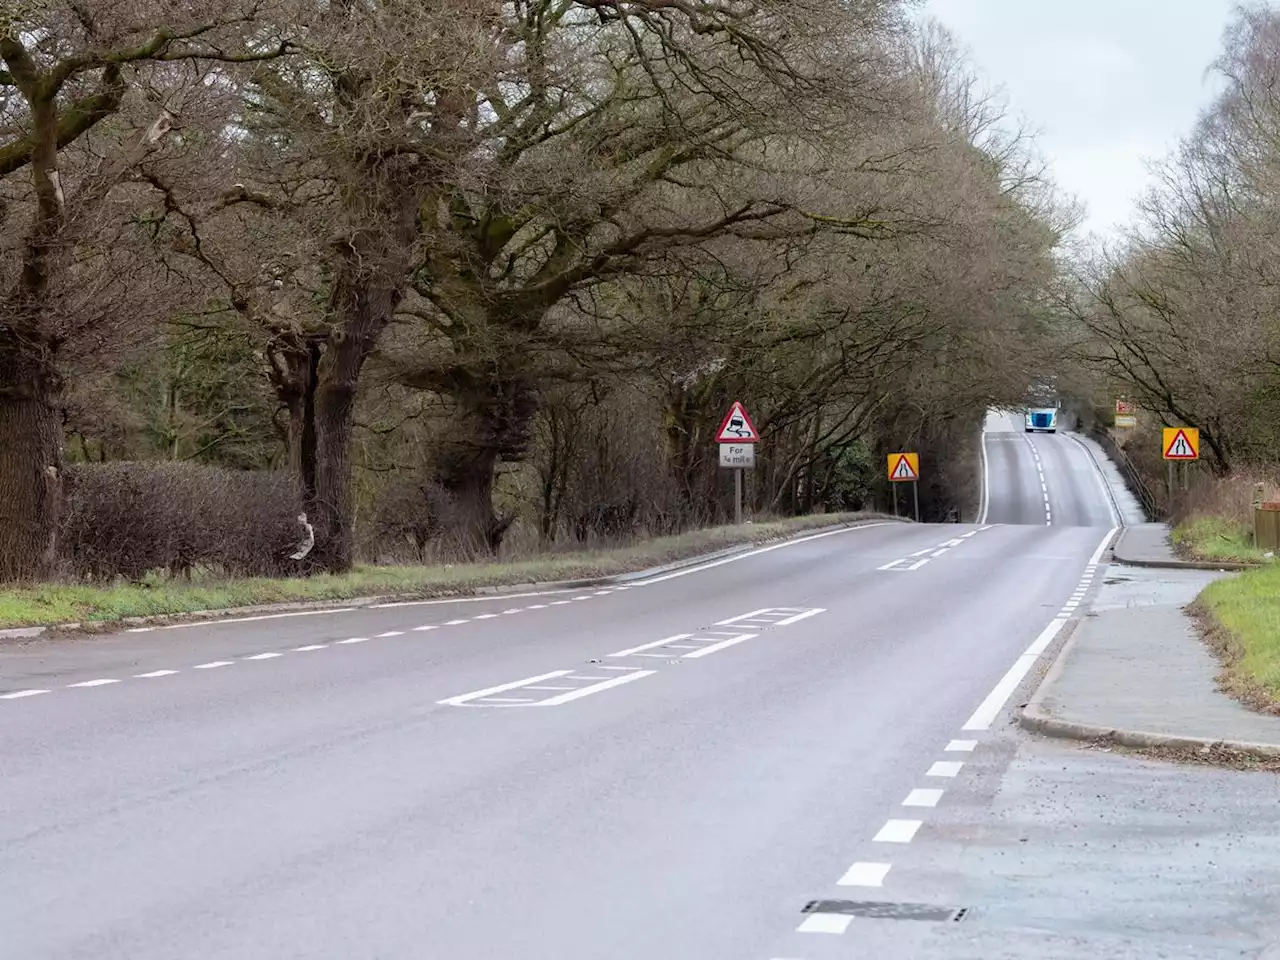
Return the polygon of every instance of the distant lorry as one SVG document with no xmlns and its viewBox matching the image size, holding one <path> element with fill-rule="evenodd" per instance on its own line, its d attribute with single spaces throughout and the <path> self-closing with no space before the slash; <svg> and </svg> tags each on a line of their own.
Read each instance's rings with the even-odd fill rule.
<svg viewBox="0 0 1280 960">
<path fill-rule="evenodd" d="M 1042 430 L 1051 433 L 1056 433 L 1060 405 L 1056 403 L 1052 406 L 1027 406 L 1024 411 L 1024 430 L 1029 433 Z"/>
</svg>

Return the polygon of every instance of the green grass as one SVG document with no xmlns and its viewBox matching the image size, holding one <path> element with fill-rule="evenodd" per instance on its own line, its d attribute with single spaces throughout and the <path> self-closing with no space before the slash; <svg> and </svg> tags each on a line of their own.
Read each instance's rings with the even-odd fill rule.
<svg viewBox="0 0 1280 960">
<path fill-rule="evenodd" d="M 1171 539 L 1178 552 L 1189 558 L 1210 561 L 1265 562 L 1265 552 L 1254 547 L 1252 543 L 1252 528 L 1247 524 L 1214 515 L 1196 515 L 1177 525 L 1172 532 Z"/>
<path fill-rule="evenodd" d="M 483 587 L 597 578 L 632 572 L 733 546 L 774 541 L 819 527 L 876 517 L 869 514 L 831 514 L 731 527 L 718 527 L 644 541 L 616 549 L 548 555 L 506 563 L 464 564 L 433 566 L 359 567 L 346 575 L 325 575 L 304 579 L 209 580 L 195 583 L 159 580 L 142 585 L 130 584 L 107 587 L 55 584 L 0 590 L 0 627 L 32 626 L 74 622 L 110 622 L 134 617 L 183 614 L 281 602 L 317 602 L 390 595 L 415 598 L 470 594 Z"/>
<path fill-rule="evenodd" d="M 1224 685 L 1229 691 L 1254 706 L 1280 713 L 1280 567 L 1268 567 L 1211 583 L 1201 594 L 1193 608 L 1207 628 L 1208 639 L 1218 650 L 1224 661 Z"/>
</svg>

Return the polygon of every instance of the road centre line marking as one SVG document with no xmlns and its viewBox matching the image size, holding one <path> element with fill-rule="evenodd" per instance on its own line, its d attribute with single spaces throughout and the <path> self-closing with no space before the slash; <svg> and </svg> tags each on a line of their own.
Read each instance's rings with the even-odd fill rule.
<svg viewBox="0 0 1280 960">
<path fill-rule="evenodd" d="M 368 642 L 369 638 L 361 637 L 353 637 L 335 642 L 339 645 L 350 645 Z"/>
<path fill-rule="evenodd" d="M 891 868 L 891 864 L 871 862 L 855 862 L 837 882 L 837 886 L 881 887 L 886 876 Z"/>
<path fill-rule="evenodd" d="M 797 933 L 817 933 L 839 935 L 845 934 L 854 917 L 841 914 L 829 914 L 815 913 L 807 917 L 797 928 Z"/>
<path fill-rule="evenodd" d="M 940 789 L 913 789 L 902 803 L 903 807 L 918 807 L 931 808 L 936 807 L 945 792 Z"/>
<path fill-rule="evenodd" d="M 135 675 L 134 678 L 143 679 L 161 678 L 167 676 L 175 675 L 179 672 L 176 670 L 171 670 L 163 669 Z"/>
<path fill-rule="evenodd" d="M 922 820 L 889 819 L 873 838 L 873 842 L 909 844 L 922 825 Z"/>
<path fill-rule="evenodd" d="M 484 620 L 497 618 L 500 614 L 490 613 L 486 613 L 480 614 L 474 617 L 475 620 Z"/>
<path fill-rule="evenodd" d="M 328 648 L 328 644 L 311 644 L 292 648 L 292 652 L 311 652 Z"/>
<path fill-rule="evenodd" d="M 65 685 L 69 688 L 89 688 L 115 684 L 122 681 L 112 678 L 103 678 L 69 684 Z"/>
<path fill-rule="evenodd" d="M 259 661 L 283 657 L 285 654 L 278 652 L 266 652 L 258 654 L 246 656 L 241 659 L 252 661 Z"/>
<path fill-rule="evenodd" d="M 197 664 L 192 669 L 214 669 L 223 667 L 233 665 L 233 661 L 212 661 L 201 664 Z"/>
<path fill-rule="evenodd" d="M 450 621 L 446 621 L 445 626 L 451 626 L 462 625 L 471 621 L 467 618 L 463 618 L 461 619 L 455 619 Z"/>
<path fill-rule="evenodd" d="M 1 695 L 0 700 L 10 700 L 23 699 L 52 692 L 46 689 L 25 689 Z"/>
<path fill-rule="evenodd" d="M 657 671 L 648 671 L 642 670 L 629 673 L 622 676 L 611 677 L 599 683 L 541 701 L 537 705 L 546 706 L 556 706 L 637 680 L 654 675 Z"/>
</svg>

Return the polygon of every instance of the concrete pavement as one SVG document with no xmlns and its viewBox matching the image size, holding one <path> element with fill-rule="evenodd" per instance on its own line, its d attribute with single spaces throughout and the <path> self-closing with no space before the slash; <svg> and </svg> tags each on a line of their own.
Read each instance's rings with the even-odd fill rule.
<svg viewBox="0 0 1280 960">
<path fill-rule="evenodd" d="M 759 550 L 614 588 L 264 618 L 4 647 L 0 698 L 0 938 L 5 956 L 51 958 L 557 958 L 922 958 L 1109 955 L 1085 908 L 1100 869 L 1136 904 L 1152 888 L 1139 858 L 1128 875 L 1116 871 L 1119 852 L 1091 860 L 1118 828 L 1086 817 L 1093 808 L 1132 820 L 1143 797 L 1153 804 L 1144 835 L 1148 852 L 1169 844 L 1173 801 L 1152 801 L 1130 761 L 1086 755 L 1012 731 L 1013 714 L 1108 576 L 1103 552 L 1125 504 L 1113 502 L 1108 478 L 1075 437 L 986 438 L 987 524 L 866 527 Z M 864 901 L 897 916 L 923 904 L 944 920 L 859 919 L 840 903 Z M 1222 782 L 1161 774 L 1179 803 L 1195 804 Z M 1085 927 L 1045 952 L 1034 951 L 1036 925 L 1081 922 Z M 1215 842 L 1220 882 L 1258 864 Z M 1161 887 L 1168 911 L 1195 912 L 1191 888 L 1180 881 Z M 1136 944 L 1154 943 L 1150 924 L 1132 922 L 1122 934 Z M 1189 874 L 1205 866 L 1189 848 L 1181 862 Z M 1057 914 L 1034 891 L 1062 895 Z"/>
</svg>

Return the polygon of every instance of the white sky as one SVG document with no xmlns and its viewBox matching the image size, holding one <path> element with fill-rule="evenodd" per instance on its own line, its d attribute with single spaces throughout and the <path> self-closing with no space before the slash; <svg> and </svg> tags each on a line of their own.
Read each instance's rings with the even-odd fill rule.
<svg viewBox="0 0 1280 960">
<path fill-rule="evenodd" d="M 1038 144 L 1061 188 L 1088 205 L 1085 230 L 1113 237 L 1116 227 L 1130 220 L 1134 201 L 1149 181 L 1148 162 L 1163 157 L 1191 127 L 1216 90 L 1207 70 L 1221 49 L 1222 35 L 1236 4 L 1233 0 L 926 0 L 921 13 L 938 19 L 956 35 L 985 81 L 1002 91 L 1014 114 L 1039 133 Z"/>
</svg>

